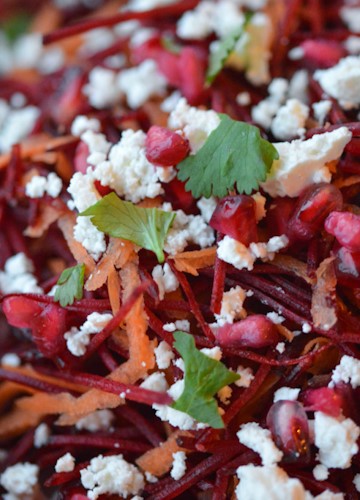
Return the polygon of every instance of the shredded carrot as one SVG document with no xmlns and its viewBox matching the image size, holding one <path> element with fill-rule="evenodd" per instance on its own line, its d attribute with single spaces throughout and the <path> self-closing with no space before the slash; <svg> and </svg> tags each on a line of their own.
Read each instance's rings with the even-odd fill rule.
<svg viewBox="0 0 360 500">
<path fill-rule="evenodd" d="M 317 338 L 310 340 L 304 347 L 302 351 L 302 355 L 304 355 L 314 349 L 316 350 L 320 345 L 329 343 L 330 341 L 328 338 L 324 337 L 317 337 Z"/>
<path fill-rule="evenodd" d="M 291 272 L 300 277 L 305 281 L 310 284 L 314 284 L 314 279 L 307 275 L 307 265 L 299 260 L 296 259 L 288 255 L 277 254 L 272 262 L 275 265 L 281 269 Z"/>
<path fill-rule="evenodd" d="M 180 253 L 173 257 L 177 270 L 182 272 L 186 272 L 195 276 L 198 276 L 198 269 L 213 266 L 215 261 L 216 255 L 216 247 L 212 247 L 210 248 Z"/>
<path fill-rule="evenodd" d="M 120 305 L 120 281 L 118 273 L 114 267 L 111 267 L 108 274 L 107 285 L 108 289 L 108 293 L 112 311 L 114 315 L 119 311 Z"/>
<path fill-rule="evenodd" d="M 32 161 L 36 162 L 40 162 L 44 163 L 48 165 L 53 165 L 56 163 L 57 157 L 57 153 L 55 152 L 40 152 L 42 153 L 37 154 L 32 157 Z"/>
<path fill-rule="evenodd" d="M 153 100 L 146 102 L 143 106 L 144 111 L 146 112 L 149 117 L 152 124 L 152 125 L 156 125 L 165 127 L 167 126 L 168 118 L 168 114 L 165 112 L 161 110 L 160 106 L 161 100 L 160 102 L 154 99 Z"/>
<path fill-rule="evenodd" d="M 294 333 L 290 330 L 284 326 L 280 324 L 277 324 L 276 327 L 280 334 L 284 337 L 289 341 L 291 342 L 292 341 L 294 337 Z"/>
<path fill-rule="evenodd" d="M 8 413 L 0 418 L 0 439 L 7 439 L 16 437 L 20 435 L 30 428 L 36 426 L 41 420 L 41 415 L 33 413 L 30 411 L 24 411 L 23 409 L 15 407 Z"/>
<path fill-rule="evenodd" d="M 57 151 L 56 166 L 56 171 L 59 176 L 64 180 L 68 182 L 69 182 L 73 174 L 73 167 L 67 156 L 61 151 Z"/>
<path fill-rule="evenodd" d="M 58 220 L 59 218 L 64 212 L 63 206 L 57 206 L 54 204 L 42 203 L 40 202 L 38 210 L 38 214 L 35 223 L 31 226 L 27 227 L 24 232 L 25 236 L 33 238 L 38 238 L 42 236 L 54 222 Z"/>
<path fill-rule="evenodd" d="M 334 264 L 335 257 L 329 257 L 321 262 L 321 263 L 316 271 L 316 283 L 313 288 L 311 311 L 312 318 L 315 326 L 327 330 L 336 324 L 337 320 L 336 305 L 336 289 L 337 281 Z"/>
<path fill-rule="evenodd" d="M 30 26 L 30 31 L 32 32 L 44 34 L 55 29 L 60 25 L 62 20 L 62 16 L 61 11 L 52 4 L 48 3 L 42 6 L 36 15 L 33 19 Z"/>
<path fill-rule="evenodd" d="M 3 407 L 4 405 L 9 403 L 16 395 L 22 392 L 27 391 L 31 393 L 35 391 L 31 388 L 25 388 L 19 384 L 12 382 L 8 381 L 4 381 L 4 382 L 0 384 L 0 407 Z"/>
</svg>

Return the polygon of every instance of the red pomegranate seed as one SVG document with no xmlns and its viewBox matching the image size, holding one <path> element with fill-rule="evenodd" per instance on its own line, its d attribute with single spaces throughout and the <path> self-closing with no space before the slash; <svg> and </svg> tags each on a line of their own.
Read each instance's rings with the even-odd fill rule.
<svg viewBox="0 0 360 500">
<path fill-rule="evenodd" d="M 294 200 L 290 198 L 277 198 L 270 206 L 266 216 L 266 224 L 270 231 L 271 235 L 275 235 L 286 234 L 290 238 L 288 234 L 288 226 L 289 220 L 294 209 Z"/>
<path fill-rule="evenodd" d="M 316 389 L 310 389 L 305 391 L 303 401 L 306 410 L 315 411 L 320 411 L 336 418 L 340 416 L 342 411 L 343 403 L 342 397 L 338 394 L 332 389 L 328 387 L 323 387 Z"/>
<path fill-rule="evenodd" d="M 360 215 L 349 212 L 332 211 L 325 221 L 325 228 L 327 232 L 333 235 L 342 246 L 352 252 L 360 252 Z"/>
<path fill-rule="evenodd" d="M 226 347 L 243 347 L 260 348 L 274 344 L 278 341 L 279 335 L 275 326 L 270 319 L 263 315 L 253 315 L 238 322 L 231 324 L 228 323 L 219 328 L 216 336 L 220 345 Z"/>
<path fill-rule="evenodd" d="M 148 161 L 156 165 L 159 165 L 163 167 L 168 167 L 180 163 L 189 153 L 190 149 L 188 140 L 180 135 L 164 127 L 154 125 L 149 130 L 146 137 L 145 154 Z"/>
<path fill-rule="evenodd" d="M 336 275 L 339 283 L 345 286 L 356 287 L 360 287 L 360 253 L 353 253 L 344 247 L 342 247 L 336 252 L 335 267 Z"/>
<path fill-rule="evenodd" d="M 333 66 L 338 63 L 340 59 L 346 55 L 346 51 L 343 46 L 339 43 L 334 41 L 326 40 L 306 40 L 300 45 L 304 52 L 304 59 L 317 68 L 328 68 Z"/>
<path fill-rule="evenodd" d="M 186 191 L 185 186 L 185 182 L 181 181 L 177 178 L 174 178 L 171 182 L 165 185 L 165 191 L 168 199 L 170 199 L 174 210 L 182 209 L 187 211 L 195 207 L 195 201 L 192 195 L 191 191 Z"/>
<path fill-rule="evenodd" d="M 112 190 L 109 186 L 103 186 L 100 181 L 96 180 L 94 182 L 94 186 L 101 196 L 105 196 L 113 191 Z"/>
<path fill-rule="evenodd" d="M 239 241 L 247 246 L 252 242 L 258 242 L 256 219 L 256 204 L 254 200 L 251 196 L 243 195 L 237 195 L 235 196 L 228 196 L 221 199 L 213 213 L 209 223 L 214 229 Z"/>
<path fill-rule="evenodd" d="M 301 240 L 308 240 L 314 237 L 322 228 L 325 219 L 332 211 L 341 209 L 343 204 L 343 199 L 340 190 L 334 185 L 325 183 L 321 183 L 308 187 L 300 197 L 288 224 L 289 226 L 289 233 L 292 239 Z"/>
<path fill-rule="evenodd" d="M 192 47 L 187 46 L 183 48 L 180 55 L 179 66 L 181 73 L 181 91 L 184 96 L 191 105 L 200 105 L 204 93 L 205 73 L 205 68 L 204 59 L 199 51 Z"/>
<path fill-rule="evenodd" d="M 306 459 L 309 455 L 309 429 L 307 416 L 303 407 L 298 401 L 292 401 L 282 400 L 273 404 L 268 412 L 266 421 L 276 444 L 284 452 L 284 458 L 288 461 L 296 461 L 301 456 Z"/>
</svg>

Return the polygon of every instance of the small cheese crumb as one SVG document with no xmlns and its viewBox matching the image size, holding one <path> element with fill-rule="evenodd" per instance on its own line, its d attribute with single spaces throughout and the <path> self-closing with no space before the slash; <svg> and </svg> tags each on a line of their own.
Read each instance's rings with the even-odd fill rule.
<svg viewBox="0 0 360 500">
<path fill-rule="evenodd" d="M 325 124 L 325 120 L 330 111 L 332 107 L 332 102 L 329 100 L 323 100 L 312 104 L 312 107 L 314 112 L 314 116 L 321 126 Z"/>
<path fill-rule="evenodd" d="M 255 260 L 256 260 L 254 256 L 248 249 L 245 245 L 230 237 L 226 235 L 218 244 L 217 253 L 218 257 L 222 260 L 232 265 L 239 270 L 244 269 L 252 270 Z"/>
<path fill-rule="evenodd" d="M 319 481 L 323 481 L 327 479 L 329 475 L 329 473 L 328 468 L 321 464 L 319 464 L 315 466 L 313 470 L 313 475 L 315 479 Z"/>
<path fill-rule="evenodd" d="M 276 138 L 282 140 L 289 140 L 298 137 L 303 137 L 305 133 L 305 124 L 309 114 L 309 107 L 297 99 L 289 99 L 278 111 L 271 125 L 271 131 Z"/>
<path fill-rule="evenodd" d="M 297 400 L 298 396 L 300 392 L 300 388 L 281 387 L 275 391 L 274 396 L 273 402 L 275 403 L 282 400 L 293 401 Z"/>
<path fill-rule="evenodd" d="M 95 132 L 100 132 L 101 126 L 100 121 L 95 118 L 90 118 L 84 115 L 78 115 L 74 120 L 71 126 L 71 134 L 79 137 L 88 130 Z"/>
<path fill-rule="evenodd" d="M 90 342 L 90 336 L 101 331 L 107 323 L 114 317 L 110 314 L 102 314 L 94 312 L 87 316 L 87 318 L 83 325 L 80 326 L 80 329 L 73 327 L 67 332 L 64 335 L 67 345 L 68 350 L 75 356 L 81 356 L 86 353 L 86 348 Z"/>
<path fill-rule="evenodd" d="M 275 348 L 278 352 L 282 354 L 285 350 L 285 344 L 284 342 L 281 342 L 277 343 L 277 344 Z"/>
<path fill-rule="evenodd" d="M 165 341 L 161 341 L 157 347 L 154 350 L 157 365 L 159 369 L 167 369 L 170 365 L 175 356 L 169 344 Z"/>
<path fill-rule="evenodd" d="M 0 361 L 0 363 L 2 366 L 6 366 L 17 367 L 21 365 L 21 359 L 17 354 L 13 353 L 7 353 L 3 355 Z"/>
<path fill-rule="evenodd" d="M 353 389 L 355 389 L 360 386 L 360 360 L 347 355 L 344 355 L 341 359 L 340 364 L 335 367 L 332 374 L 332 383 L 334 384 L 342 382 L 346 383 L 350 383 Z"/>
<path fill-rule="evenodd" d="M 26 185 L 25 188 L 25 193 L 28 197 L 33 198 L 39 198 L 43 197 L 46 193 L 53 198 L 58 197 L 62 189 L 63 184 L 61 178 L 57 176 L 57 174 L 53 172 L 50 172 L 47 177 L 36 175 L 34 175 Z"/>
<path fill-rule="evenodd" d="M 178 480 L 182 477 L 183 477 L 186 471 L 186 457 L 187 459 L 185 452 L 181 451 L 179 451 L 172 454 L 173 458 L 172 468 L 170 472 L 171 477 L 176 480 Z"/>
<path fill-rule="evenodd" d="M 9 467 L 1 474 L 0 483 L 9 493 L 10 498 L 18 498 L 22 495 L 29 495 L 31 496 L 38 481 L 39 467 L 28 462 L 18 463 Z"/>
<path fill-rule="evenodd" d="M 251 422 L 242 425 L 238 431 L 237 436 L 240 442 L 260 455 L 263 465 L 267 466 L 272 465 L 282 460 L 283 454 L 275 445 L 272 439 L 270 430 L 260 427 L 256 422 Z"/>
<path fill-rule="evenodd" d="M 284 322 L 285 320 L 285 318 L 274 311 L 270 312 L 265 315 L 275 324 L 280 324 Z"/>
<path fill-rule="evenodd" d="M 169 387 L 166 380 L 165 375 L 163 372 L 154 372 L 145 379 L 140 385 L 140 387 L 158 392 L 166 392 Z"/>
<path fill-rule="evenodd" d="M 357 473 L 354 478 L 353 482 L 357 491 L 360 493 L 360 473 Z"/>
<path fill-rule="evenodd" d="M 179 283 L 175 275 L 172 271 L 168 263 L 165 263 L 163 266 L 157 265 L 153 268 L 152 275 L 153 278 L 158 287 L 160 300 L 164 299 L 165 294 L 177 290 Z"/>
<path fill-rule="evenodd" d="M 106 409 L 102 409 L 90 413 L 84 417 L 79 419 L 75 424 L 76 429 L 81 430 L 86 430 L 90 432 L 97 432 L 107 430 L 111 427 L 111 424 L 114 419 L 114 414 L 110 410 Z"/>
<path fill-rule="evenodd" d="M 243 304 L 246 298 L 246 294 L 245 290 L 240 287 L 242 286 L 237 286 L 232 288 L 228 291 L 223 294 L 221 305 L 221 309 L 220 314 L 215 314 L 216 319 L 218 324 L 222 325 L 226 323 L 233 323 L 235 320 L 244 318 L 246 316 L 246 312 L 244 308 L 243 309 Z"/>
<path fill-rule="evenodd" d="M 40 448 L 48 443 L 50 435 L 50 429 L 48 425 L 44 423 L 42 423 L 35 429 L 34 436 L 34 445 L 36 448 Z"/>
<path fill-rule="evenodd" d="M 64 455 L 58 459 L 55 465 L 55 470 L 57 473 L 64 472 L 70 472 L 74 470 L 75 466 L 75 459 L 69 452 Z"/>
<path fill-rule="evenodd" d="M 164 324 L 163 327 L 164 330 L 169 332 L 173 332 L 177 330 L 181 330 L 186 332 L 190 332 L 190 322 L 187 320 L 176 320 L 175 322 L 169 323 Z"/>
<path fill-rule="evenodd" d="M 254 375 L 252 369 L 248 367 L 244 367 L 241 365 L 239 365 L 236 372 L 240 377 L 241 378 L 236 381 L 235 380 L 235 385 L 239 387 L 243 387 L 246 388 L 250 386 L 253 379 L 254 379 Z"/>
</svg>

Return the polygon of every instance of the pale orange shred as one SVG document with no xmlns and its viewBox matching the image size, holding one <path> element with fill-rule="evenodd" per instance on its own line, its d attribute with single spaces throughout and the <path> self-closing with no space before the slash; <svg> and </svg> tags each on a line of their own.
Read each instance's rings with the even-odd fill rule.
<svg viewBox="0 0 360 500">
<path fill-rule="evenodd" d="M 185 272 L 193 275 L 198 277 L 198 269 L 200 269 L 214 265 L 216 257 L 216 247 L 206 248 L 206 249 L 184 252 L 177 254 L 172 258 L 178 271 Z"/>
<path fill-rule="evenodd" d="M 280 324 L 277 324 L 276 327 L 280 334 L 284 337 L 289 341 L 291 342 L 292 341 L 294 337 L 294 333 L 290 330 L 284 326 Z"/>
<path fill-rule="evenodd" d="M 343 177 L 338 178 L 334 180 L 333 184 L 339 189 L 351 186 L 355 184 L 359 184 L 360 182 L 360 176 L 358 175 L 352 175 L 354 176 L 349 176 L 345 178 Z"/>
<path fill-rule="evenodd" d="M 180 437 L 190 435 L 189 432 L 177 430 L 170 435 L 165 442 L 161 443 L 159 446 L 148 451 L 141 456 L 136 460 L 136 464 L 145 471 L 157 477 L 164 475 L 171 469 L 173 461 L 173 453 L 180 451 L 184 451 L 184 449 L 179 446 L 176 441 Z"/>
<path fill-rule="evenodd" d="M 30 388 L 26 388 L 23 386 L 14 382 L 5 381 L 0 384 L 0 408 L 7 404 L 17 395 L 25 391 L 31 393 L 35 391 Z"/>
<path fill-rule="evenodd" d="M 55 30 L 61 23 L 63 16 L 61 12 L 56 6 L 51 3 L 43 4 L 34 17 L 31 22 L 29 31 L 35 33 L 39 33 L 44 34 L 51 31 Z"/>
<path fill-rule="evenodd" d="M 330 257 L 322 261 L 316 272 L 316 282 L 313 288 L 311 311 L 312 318 L 315 326 L 327 330 L 336 324 L 337 320 L 336 307 L 336 286 L 337 282 L 334 264 L 334 257 Z"/>
<path fill-rule="evenodd" d="M 308 275 L 307 268 L 306 264 L 288 255 L 277 254 L 272 262 L 272 264 L 286 271 L 290 271 L 297 276 L 300 277 L 309 284 L 314 284 L 315 280 Z"/>
<path fill-rule="evenodd" d="M 42 152 L 32 157 L 32 161 L 37 162 L 41 162 L 47 165 L 53 165 L 56 163 L 57 159 L 57 153 L 55 152 Z"/>
<path fill-rule="evenodd" d="M 117 270 L 112 266 L 109 271 L 107 281 L 108 294 L 110 302 L 113 315 L 115 315 L 119 311 L 120 307 L 120 292 L 121 288 L 119 275 Z"/>
<path fill-rule="evenodd" d="M 32 427 L 34 427 L 40 423 L 42 416 L 38 414 L 15 407 L 9 412 L 5 415 L 0 417 L 0 439 L 5 439 L 14 438 L 22 434 Z"/>
<path fill-rule="evenodd" d="M 64 212 L 64 206 L 60 204 L 53 203 L 51 204 L 39 202 L 38 212 L 35 223 L 32 225 L 27 227 L 24 232 L 24 235 L 33 238 L 39 238 L 49 229 L 50 225 L 57 221 Z"/>
<path fill-rule="evenodd" d="M 70 250 L 75 259 L 79 263 L 84 263 L 86 270 L 86 274 L 90 273 L 94 270 L 95 266 L 95 261 L 86 250 L 81 243 L 75 240 L 74 235 L 74 228 L 76 221 L 76 215 L 69 211 L 67 213 L 61 216 L 58 220 L 58 225 L 63 234 L 64 238 L 65 239 Z"/>
<path fill-rule="evenodd" d="M 317 350 L 320 345 L 323 345 L 328 343 L 332 341 L 331 340 L 325 337 L 317 337 L 307 342 L 302 351 L 302 355 L 305 355 L 309 352 L 313 350 Z"/>
<path fill-rule="evenodd" d="M 61 178 L 67 182 L 69 182 L 74 172 L 73 171 L 73 167 L 66 154 L 61 151 L 58 151 L 57 153 L 55 169 L 57 173 Z"/>
<path fill-rule="evenodd" d="M 159 195 L 158 197 L 152 198 L 146 198 L 138 203 L 137 206 L 144 208 L 159 208 L 162 204 L 163 201 L 161 197 Z"/>
<path fill-rule="evenodd" d="M 152 125 L 162 126 L 163 127 L 167 127 L 168 119 L 168 114 L 161 109 L 160 105 L 162 101 L 158 99 L 153 98 L 153 99 L 143 104 L 143 108 L 145 112 L 148 116 Z"/>
</svg>

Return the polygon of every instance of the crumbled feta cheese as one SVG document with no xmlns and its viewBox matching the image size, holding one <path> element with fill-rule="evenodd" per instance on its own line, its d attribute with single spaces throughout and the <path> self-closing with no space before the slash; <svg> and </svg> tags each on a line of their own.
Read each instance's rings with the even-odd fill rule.
<svg viewBox="0 0 360 500">
<path fill-rule="evenodd" d="M 321 464 L 319 464 L 315 466 L 313 470 L 313 474 L 314 478 L 318 481 L 323 481 L 327 479 L 329 475 L 329 473 L 328 468 Z"/>
<path fill-rule="evenodd" d="M 181 98 L 176 107 L 170 114 L 168 124 L 170 128 L 177 129 L 182 129 L 187 139 L 189 140 L 191 151 L 194 154 L 201 148 L 212 131 L 217 128 L 220 123 L 219 115 L 214 110 L 202 110 L 188 105 L 185 98 Z"/>
<path fill-rule="evenodd" d="M 90 254 L 94 259 L 94 260 L 98 260 L 102 254 L 106 249 L 106 244 L 105 235 L 94 226 L 91 221 L 90 217 L 82 216 L 78 216 L 74 228 L 74 239 L 80 243 Z"/>
<path fill-rule="evenodd" d="M 216 319 L 218 323 L 222 325 L 226 323 L 233 323 L 235 320 L 243 318 L 246 316 L 246 312 L 243 307 L 243 303 L 246 298 L 246 294 L 245 290 L 240 287 L 242 286 L 236 286 L 223 294 L 221 305 L 221 309 L 220 314 L 215 314 Z"/>
<path fill-rule="evenodd" d="M 94 177 L 104 186 L 108 186 L 115 191 L 120 196 L 136 204 L 144 198 L 154 198 L 163 192 L 158 173 L 154 166 L 146 159 L 145 152 L 145 147 L 146 135 L 142 130 L 134 131 L 129 129 L 123 132 L 120 142 L 111 148 L 109 155 L 109 160 L 101 163 L 96 166 L 93 173 Z"/>
<path fill-rule="evenodd" d="M 77 172 L 71 178 L 69 186 L 67 190 L 72 197 L 75 208 L 80 212 L 84 211 L 99 200 L 100 196 L 96 189 L 94 185 L 94 180 L 91 174 L 90 168 L 86 174 L 84 174 Z"/>
<path fill-rule="evenodd" d="M 177 2 L 177 0 L 131 0 L 128 5 L 129 9 L 129 10 L 138 11 L 150 10 L 159 7 L 163 6 L 170 5 Z"/>
<path fill-rule="evenodd" d="M 165 263 L 163 266 L 157 265 L 153 268 L 152 275 L 153 278 L 158 287 L 160 301 L 164 299 L 165 294 L 177 290 L 179 283 L 175 275 L 172 271 L 168 263 Z"/>
<path fill-rule="evenodd" d="M 283 342 L 279 342 L 275 347 L 275 348 L 281 355 L 285 350 L 285 343 Z"/>
<path fill-rule="evenodd" d="M 158 392 L 165 392 L 167 391 L 169 387 L 166 380 L 165 375 L 164 373 L 160 372 L 154 372 L 145 379 L 140 385 L 140 387 Z"/>
<path fill-rule="evenodd" d="M 168 97 L 164 99 L 160 105 L 160 109 L 165 112 L 167 113 L 171 113 L 176 107 L 178 103 L 182 96 L 181 95 L 180 91 L 173 91 Z"/>
<path fill-rule="evenodd" d="M 211 196 L 210 198 L 201 197 L 197 202 L 196 204 L 200 211 L 202 216 L 206 223 L 210 223 L 209 222 L 216 207 L 217 203 L 216 199 L 215 198 Z"/>
<path fill-rule="evenodd" d="M 172 468 L 170 472 L 170 474 L 173 479 L 178 480 L 182 477 L 183 477 L 186 471 L 186 457 L 187 459 L 185 452 L 181 451 L 179 451 L 172 454 L 173 459 Z"/>
<path fill-rule="evenodd" d="M 161 96 L 165 94 L 167 83 L 165 78 L 159 71 L 156 62 L 150 59 L 142 62 L 139 66 L 128 69 L 125 69 L 120 72 L 117 79 L 117 85 L 120 91 L 125 94 L 129 107 L 133 109 L 136 109 L 144 104 L 151 97 L 156 95 Z"/>
<path fill-rule="evenodd" d="M 360 492 L 360 473 L 357 473 L 354 478 L 353 483 L 354 484 L 357 491 Z"/>
<path fill-rule="evenodd" d="M 304 49 L 300 46 L 299 46 L 292 48 L 288 53 L 288 59 L 296 61 L 301 59 L 304 57 L 305 53 Z"/>
<path fill-rule="evenodd" d="M 272 120 L 271 130 L 273 134 L 277 139 L 284 140 L 289 140 L 295 137 L 303 137 L 305 133 L 305 124 L 309 114 L 309 107 L 296 99 L 288 99 L 285 104 L 278 110 L 273 122 Z"/>
<path fill-rule="evenodd" d="M 39 468 L 37 465 L 27 462 L 19 463 L 9 467 L 1 474 L 0 483 L 13 497 L 11 498 L 18 498 L 22 495 L 27 495 L 31 496 L 34 489 L 38 481 Z"/>
<path fill-rule="evenodd" d="M 216 346 L 212 348 L 203 348 L 199 351 L 201 352 L 212 359 L 217 360 L 215 361 L 220 361 L 222 357 L 222 352 L 219 346 Z"/>
<path fill-rule="evenodd" d="M 270 129 L 273 119 L 277 112 L 280 107 L 278 103 L 268 98 L 259 102 L 257 105 L 253 106 L 251 112 L 252 120 L 256 123 L 261 126 L 265 129 Z"/>
<path fill-rule="evenodd" d="M 322 100 L 320 101 L 312 104 L 312 107 L 314 112 L 314 116 L 321 126 L 325 124 L 325 120 L 330 111 L 332 107 L 332 102 L 329 100 Z"/>
<path fill-rule="evenodd" d="M 44 423 L 42 423 L 35 429 L 34 436 L 34 444 L 35 448 L 39 448 L 47 444 L 49 440 L 50 434 L 50 429 L 48 425 Z"/>
<path fill-rule="evenodd" d="M 111 29 L 107 28 L 97 28 L 84 33 L 84 42 L 81 46 L 79 52 L 80 57 L 86 58 L 91 55 L 106 49 L 110 47 L 115 41 L 114 33 Z"/>
<path fill-rule="evenodd" d="M 158 34 L 158 30 L 154 28 L 146 27 L 141 27 L 135 31 L 132 35 L 130 41 L 130 47 L 133 48 L 137 47 L 143 44 Z"/>
<path fill-rule="evenodd" d="M 266 215 L 266 208 L 265 210 L 266 198 L 262 196 L 260 192 L 258 192 L 252 195 L 252 197 L 256 203 L 255 214 L 257 223 L 258 222 L 263 219 Z"/>
<path fill-rule="evenodd" d="M 190 332 L 190 324 L 188 320 L 176 320 L 175 322 L 169 323 L 164 324 L 163 327 L 164 330 L 169 332 L 173 332 L 177 330 L 181 330 L 186 332 Z"/>
<path fill-rule="evenodd" d="M 58 197 L 62 189 L 63 184 L 61 178 L 57 176 L 57 174 L 53 172 L 50 172 L 47 177 L 43 176 L 36 175 L 32 177 L 25 187 L 25 193 L 28 197 L 33 198 L 39 198 L 43 197 L 46 193 L 53 198 Z"/>
<path fill-rule="evenodd" d="M 318 81 L 325 92 L 339 101 L 340 105 L 346 110 L 356 108 L 360 105 L 360 95 L 359 91 L 360 83 L 360 56 L 348 56 L 348 57 L 341 59 L 337 65 L 325 70 L 317 70 L 314 74 L 314 79 Z"/>
<path fill-rule="evenodd" d="M 146 480 L 150 483 L 154 483 L 158 482 L 159 479 L 157 477 L 146 471 L 145 472 L 145 476 Z M 134 500 L 133 498 L 132 500 Z"/>
<path fill-rule="evenodd" d="M 27 98 L 26 97 L 23 93 L 19 92 L 16 92 L 11 96 L 10 101 L 10 105 L 15 108 L 21 108 L 25 106 L 27 102 Z"/>
<path fill-rule="evenodd" d="M 218 257 L 222 260 L 232 265 L 239 270 L 244 269 L 252 270 L 254 263 L 256 259 L 249 249 L 245 245 L 230 237 L 226 235 L 218 244 L 217 253 Z"/>
<path fill-rule="evenodd" d="M 248 367 L 244 367 L 241 365 L 239 365 L 236 372 L 240 377 L 241 378 L 236 381 L 235 380 L 235 385 L 239 387 L 243 387 L 246 388 L 250 386 L 253 379 L 254 379 L 254 375 L 252 369 Z"/>
<path fill-rule="evenodd" d="M 101 431 L 108 430 L 114 418 L 114 414 L 110 410 L 106 409 L 102 409 L 90 413 L 84 417 L 79 419 L 75 424 L 76 429 L 81 430 L 86 430 L 90 432 L 96 432 Z"/>
<path fill-rule="evenodd" d="M 330 182 L 331 178 L 331 174 L 326 164 L 340 157 L 346 145 L 351 139 L 351 132 L 345 127 L 341 127 L 333 131 L 316 135 L 306 141 L 295 140 L 290 143 L 286 142 L 273 144 L 279 153 L 280 158 L 274 161 L 270 172 L 267 177 L 266 181 L 262 184 L 262 188 L 273 197 L 280 196 L 286 196 L 295 197 L 299 195 L 304 188 L 314 183 L 323 182 Z"/>
<path fill-rule="evenodd" d="M 344 469 L 350 467 L 352 458 L 358 451 L 358 446 L 356 442 L 360 434 L 360 428 L 350 419 L 339 420 L 319 411 L 315 413 L 314 433 L 315 431 L 315 444 L 319 449 L 319 459 L 322 464 L 329 468 L 339 468 Z"/>
<path fill-rule="evenodd" d="M 43 292 L 42 288 L 37 285 L 37 280 L 32 273 L 34 269 L 32 261 L 26 257 L 24 253 L 21 252 L 11 257 L 5 262 L 4 271 L 0 271 L 0 291 L 5 294 L 16 293 L 41 293 Z"/>
<path fill-rule="evenodd" d="M 90 118 L 84 115 L 78 115 L 74 120 L 71 126 L 71 134 L 79 137 L 88 130 L 95 132 L 100 132 L 101 126 L 100 121 L 95 118 Z"/>
<path fill-rule="evenodd" d="M 89 74 L 89 82 L 82 88 L 83 93 L 87 96 L 91 105 L 97 109 L 103 109 L 114 105 L 120 101 L 122 95 L 117 84 L 117 74 L 112 70 L 100 67 L 94 67 Z"/>
<path fill-rule="evenodd" d="M 206 1 L 201 1 L 195 9 L 185 12 L 181 17 L 177 23 L 177 27 L 176 32 L 179 37 L 183 39 L 200 40 L 207 38 L 213 31 L 214 25 L 214 16 L 216 9 L 214 2 Z"/>
<path fill-rule="evenodd" d="M 360 386 L 360 360 L 350 356 L 344 355 L 341 359 L 340 364 L 337 365 L 333 371 L 332 376 L 332 384 L 336 384 L 342 382 L 349 384 L 350 383 L 353 389 L 354 389 Z"/>
<path fill-rule="evenodd" d="M 340 9 L 340 16 L 343 21 L 347 26 L 349 30 L 355 33 L 360 33 L 360 7 L 355 7 L 345 6 Z"/>
<path fill-rule="evenodd" d="M 270 312 L 265 315 L 275 324 L 280 324 L 284 322 L 285 320 L 285 318 L 274 311 Z"/>
<path fill-rule="evenodd" d="M 270 430 L 260 427 L 256 422 L 251 422 L 249 423 L 243 424 L 237 434 L 240 443 L 255 451 L 260 455 L 263 465 L 267 466 L 272 465 L 282 460 L 283 454 L 275 445 L 272 439 Z"/>
<path fill-rule="evenodd" d="M 34 106 L 28 106 L 21 109 L 15 109 L 10 111 L 7 115 L 0 129 L 0 152 L 6 152 L 10 150 L 11 146 L 21 141 L 31 133 L 40 114 L 40 110 Z"/>
<path fill-rule="evenodd" d="M 291 79 L 289 84 L 288 95 L 289 98 L 295 98 L 304 103 L 308 103 L 309 99 L 308 91 L 309 87 L 309 78 L 308 74 L 306 70 L 297 70 L 293 75 Z"/>
<path fill-rule="evenodd" d="M 251 104 L 251 97 L 249 93 L 249 92 L 244 91 L 246 92 L 241 92 L 237 95 L 235 99 L 238 105 L 239 104 L 241 106 L 247 106 Z"/>
<path fill-rule="evenodd" d="M 359 55 L 360 53 L 360 36 L 349 36 L 343 43 L 345 48 L 349 53 L 350 54 L 355 55 Z"/>
<path fill-rule="evenodd" d="M 298 388 L 282 387 L 275 391 L 274 396 L 273 402 L 275 403 L 275 402 L 283 400 L 293 401 L 297 400 L 298 396 L 300 392 L 300 388 Z"/>
<path fill-rule="evenodd" d="M 165 341 L 161 341 L 158 346 L 154 349 L 155 356 L 157 365 L 159 369 L 167 369 L 170 365 L 171 361 L 173 360 L 175 356 L 169 344 Z"/>
<path fill-rule="evenodd" d="M 58 459 L 55 465 L 55 470 L 57 473 L 64 472 L 70 472 L 74 470 L 75 466 L 75 459 L 69 452 L 64 455 Z"/>
<path fill-rule="evenodd" d="M 114 494 L 126 497 L 130 494 L 135 495 L 143 489 L 144 485 L 144 478 L 142 474 L 135 465 L 133 465 L 124 460 L 122 455 L 104 457 L 101 455 L 92 458 L 89 465 L 80 471 L 82 485 L 88 490 L 87 495 L 90 500 L 96 500 L 101 494 Z"/>
<path fill-rule="evenodd" d="M 73 327 L 67 332 L 63 335 L 67 342 L 67 347 L 70 352 L 75 356 L 81 356 L 85 354 L 87 345 L 90 343 L 90 335 L 100 332 L 105 326 L 113 317 L 111 314 L 102 314 L 95 312 L 87 316 L 87 318 L 83 325 L 81 325 L 80 329 Z"/>
<path fill-rule="evenodd" d="M 21 365 L 21 360 L 19 356 L 17 354 L 13 353 L 5 353 L 1 358 L 0 363 L 2 366 L 6 366 L 17 367 Z"/>
<path fill-rule="evenodd" d="M 302 326 L 302 332 L 305 333 L 310 333 L 312 329 L 310 324 L 308 323 L 303 323 Z"/>
</svg>

